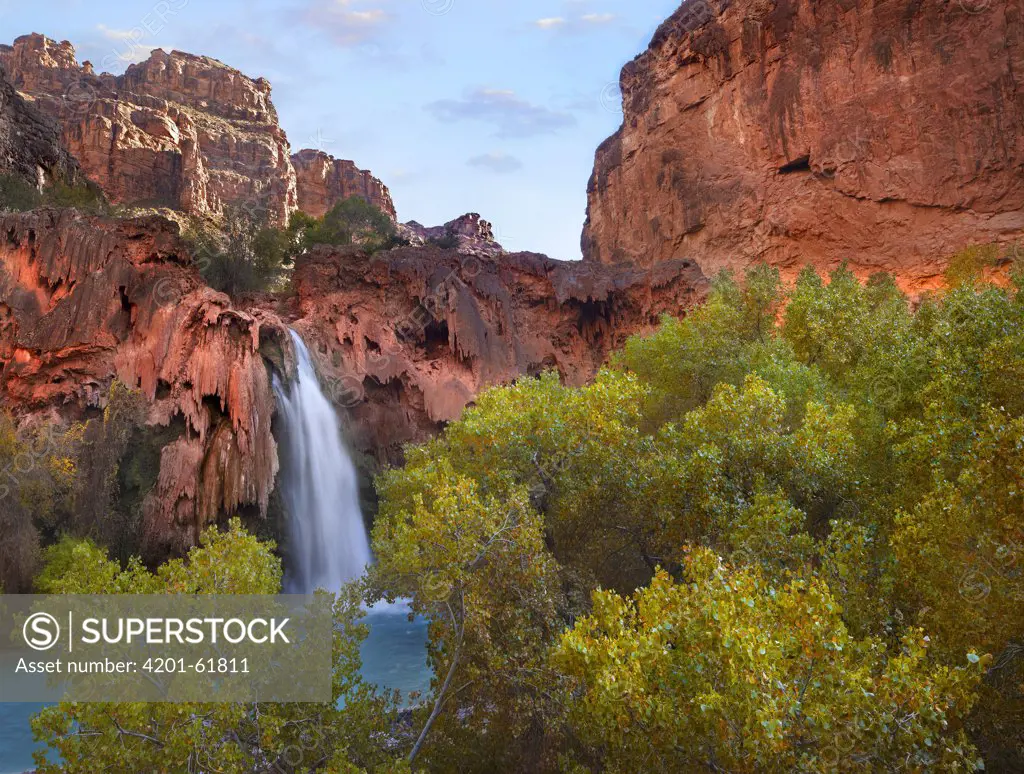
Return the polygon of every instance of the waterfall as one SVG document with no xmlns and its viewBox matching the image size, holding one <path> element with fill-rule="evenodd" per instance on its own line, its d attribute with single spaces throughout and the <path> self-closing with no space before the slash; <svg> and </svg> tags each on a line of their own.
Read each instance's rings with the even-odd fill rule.
<svg viewBox="0 0 1024 774">
<path fill-rule="evenodd" d="M 358 481 L 355 467 L 342 440 L 337 416 L 332 405 L 322 391 L 308 350 L 298 333 L 290 331 L 297 355 L 297 378 L 289 385 L 274 377 L 274 390 L 283 420 L 282 495 L 289 514 L 288 531 L 289 540 L 285 590 L 290 593 L 308 593 L 320 586 L 336 592 L 341 585 L 361 575 L 372 559 L 358 497 Z"/>
</svg>

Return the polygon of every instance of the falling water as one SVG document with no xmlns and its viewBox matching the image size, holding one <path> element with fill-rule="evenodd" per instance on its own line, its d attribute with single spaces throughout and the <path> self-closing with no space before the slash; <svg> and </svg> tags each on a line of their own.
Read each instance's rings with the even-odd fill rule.
<svg viewBox="0 0 1024 774">
<path fill-rule="evenodd" d="M 282 492 L 289 515 L 289 558 L 285 587 L 290 593 L 307 593 L 321 586 L 335 592 L 345 583 L 359 576 L 372 559 L 358 497 L 358 482 L 355 467 L 342 440 L 336 412 L 321 389 L 308 349 L 297 333 L 290 331 L 297 355 L 297 377 L 290 385 L 275 378 L 274 389 L 283 419 Z"/>
</svg>

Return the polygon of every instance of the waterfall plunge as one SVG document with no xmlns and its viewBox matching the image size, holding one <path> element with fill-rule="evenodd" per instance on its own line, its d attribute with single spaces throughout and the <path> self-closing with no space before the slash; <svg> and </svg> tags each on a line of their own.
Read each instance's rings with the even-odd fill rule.
<svg viewBox="0 0 1024 774">
<path fill-rule="evenodd" d="M 284 586 L 289 593 L 308 593 L 320 586 L 336 593 L 341 585 L 361 575 L 372 559 L 358 498 L 358 482 L 355 467 L 343 442 L 334 408 L 321 390 L 309 352 L 299 334 L 290 331 L 297 355 L 297 377 L 289 386 L 274 378 L 274 389 L 283 419 L 282 494 L 289 513 L 289 565 Z"/>
</svg>

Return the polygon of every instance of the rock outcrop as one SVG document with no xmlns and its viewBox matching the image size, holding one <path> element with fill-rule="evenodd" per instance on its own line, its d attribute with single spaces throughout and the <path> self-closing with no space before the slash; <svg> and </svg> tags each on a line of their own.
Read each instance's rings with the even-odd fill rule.
<svg viewBox="0 0 1024 774">
<path fill-rule="evenodd" d="M 647 50 L 622 70 L 624 125 L 598 149 L 582 243 L 586 260 L 603 263 L 630 262 L 644 266 L 683 256 L 695 259 L 707 274 L 764 260 L 790 273 L 808 261 L 825 270 L 846 259 L 861 276 L 876 270 L 891 270 L 909 291 L 930 288 L 939 282 L 947 257 L 970 243 L 1011 242 L 1024 235 L 1024 26 L 1021 4 L 1005 0 L 688 0 L 660 27 Z"/>
<path fill-rule="evenodd" d="M 148 401 L 148 424 L 175 429 L 174 439 L 162 448 L 159 477 L 144 506 L 145 546 L 153 553 L 181 550 L 193 544 L 206 524 L 249 503 L 265 513 L 279 464 L 270 425 L 274 407 L 268 370 L 260 351 L 286 352 L 288 337 L 280 320 L 259 310 L 241 311 L 232 307 L 227 297 L 205 286 L 179 241 L 176 226 L 160 218 L 121 220 L 82 217 L 73 210 L 44 210 L 0 217 L 0 405 L 21 415 L 55 408 L 74 417 L 102 405 L 114 378 L 142 392 Z"/>
<path fill-rule="evenodd" d="M 321 217 L 340 201 L 355 196 L 362 198 L 377 207 L 394 220 L 398 216 L 388 188 L 368 171 L 359 169 L 353 161 L 336 159 L 322 151 L 306 149 L 292 156 L 291 161 L 296 173 L 297 209 L 315 217 Z"/>
<path fill-rule="evenodd" d="M 505 254 L 504 248 L 495 240 L 492 224 L 476 213 L 468 213 L 441 226 L 427 227 L 413 220 L 398 226 L 399 235 L 405 239 L 413 246 L 420 246 L 433 243 L 456 249 L 460 253 L 482 257 L 495 257 Z"/>
<path fill-rule="evenodd" d="M 39 188 L 57 181 L 70 185 L 82 185 L 87 181 L 78 164 L 62 145 L 58 127 L 53 122 L 42 115 L 23 99 L 6 79 L 4 69 L 0 65 L 0 175 L 11 175 Z"/>
<path fill-rule="evenodd" d="M 354 446 L 382 462 L 398 462 L 402 443 L 429 438 L 447 421 L 454 420 L 482 388 L 548 369 L 556 369 L 567 383 L 579 385 L 593 376 L 612 350 L 621 347 L 627 336 L 656 328 L 661 313 L 681 314 L 704 298 L 707 282 L 693 261 L 669 261 L 647 269 L 557 261 L 532 253 L 506 254 L 494 260 L 429 246 L 400 248 L 370 257 L 320 248 L 297 262 L 294 283 L 298 295 L 294 326 L 306 340 L 337 403 L 345 407 Z"/>
<path fill-rule="evenodd" d="M 272 88 L 264 78 L 253 79 L 213 59 L 175 51 L 154 50 L 147 61 L 130 66 L 123 75 L 95 74 L 90 62 L 78 63 L 73 45 L 35 34 L 19 37 L 12 46 L 0 46 L 0 60 L 15 88 L 32 100 L 39 111 L 59 123 L 64 143 L 88 175 L 114 203 L 169 207 L 196 215 L 217 215 L 229 204 L 282 225 L 298 207 L 319 217 L 339 199 L 360 195 L 395 218 L 395 210 L 388 189 L 370 173 L 316 151 L 301 151 L 293 157 L 270 97 Z"/>
<path fill-rule="evenodd" d="M 265 79 L 251 79 L 213 59 L 177 52 L 154 51 L 147 61 L 130 66 L 122 76 L 95 75 L 89 62 L 79 66 L 71 43 L 57 43 L 39 34 L 19 37 L 12 47 L 0 47 L 0 60 L 16 88 L 34 99 L 39 109 L 59 122 L 65 144 L 87 173 L 115 203 L 167 206 L 195 214 L 218 213 L 227 204 L 263 211 L 272 222 L 284 223 L 296 204 L 295 180 L 287 140 L 270 99 L 270 85 Z"/>
</svg>

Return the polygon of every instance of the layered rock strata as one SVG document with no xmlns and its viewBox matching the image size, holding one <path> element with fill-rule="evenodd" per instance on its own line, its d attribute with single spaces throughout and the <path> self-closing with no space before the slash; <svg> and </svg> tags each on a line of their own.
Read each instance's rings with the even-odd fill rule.
<svg viewBox="0 0 1024 774">
<path fill-rule="evenodd" d="M 360 197 L 384 212 L 393 220 L 398 216 L 388 188 L 368 171 L 359 169 L 353 161 L 337 159 L 321 151 L 306 149 L 292 156 L 291 160 L 296 173 L 297 203 L 298 209 L 315 217 L 321 217 L 339 202 L 351 197 Z"/>
</svg>

